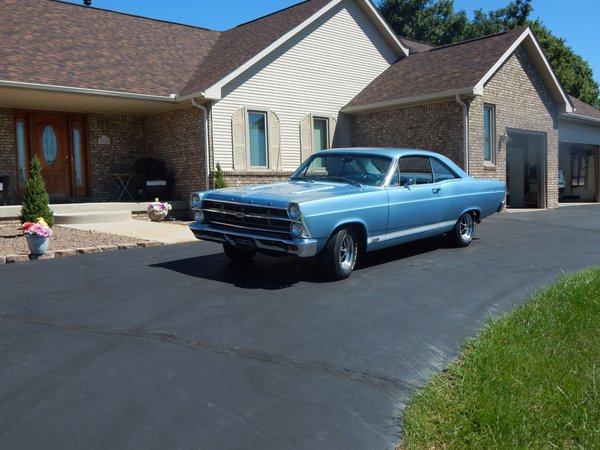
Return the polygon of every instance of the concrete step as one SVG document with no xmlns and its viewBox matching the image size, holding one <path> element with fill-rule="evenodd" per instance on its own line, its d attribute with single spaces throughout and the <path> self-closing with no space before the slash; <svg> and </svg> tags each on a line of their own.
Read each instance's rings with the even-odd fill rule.
<svg viewBox="0 0 600 450">
<path fill-rule="evenodd" d="M 57 213 L 54 214 L 55 223 L 58 225 L 71 224 L 107 223 L 119 222 L 128 220 L 132 218 L 131 210 L 118 210 L 108 211 L 104 211 L 75 212 Z"/>
</svg>

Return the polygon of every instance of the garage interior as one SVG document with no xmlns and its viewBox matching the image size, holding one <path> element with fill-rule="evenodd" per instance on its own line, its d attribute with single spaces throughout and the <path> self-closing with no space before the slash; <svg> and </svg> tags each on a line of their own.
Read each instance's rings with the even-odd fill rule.
<svg viewBox="0 0 600 450">
<path fill-rule="evenodd" d="M 546 135 L 539 133 L 513 131 L 508 133 L 509 137 L 506 149 L 507 167 L 507 208 L 546 208 Z"/>
<path fill-rule="evenodd" d="M 562 180 L 559 180 L 559 201 L 568 203 L 591 202 L 598 202 L 600 199 L 600 187 L 598 174 L 600 173 L 600 146 L 596 145 L 582 144 L 561 142 L 559 146 L 559 169 L 562 173 Z"/>
</svg>

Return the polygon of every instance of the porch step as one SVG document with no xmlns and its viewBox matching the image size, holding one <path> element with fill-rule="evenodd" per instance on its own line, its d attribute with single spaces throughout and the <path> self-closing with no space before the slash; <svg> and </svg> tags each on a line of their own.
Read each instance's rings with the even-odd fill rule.
<svg viewBox="0 0 600 450">
<path fill-rule="evenodd" d="M 80 212 L 60 213 L 55 213 L 54 217 L 56 225 L 67 224 L 78 224 L 101 223 L 109 223 L 130 220 L 132 217 L 131 211 L 127 210 L 118 210 L 108 211 L 103 211 Z"/>
</svg>

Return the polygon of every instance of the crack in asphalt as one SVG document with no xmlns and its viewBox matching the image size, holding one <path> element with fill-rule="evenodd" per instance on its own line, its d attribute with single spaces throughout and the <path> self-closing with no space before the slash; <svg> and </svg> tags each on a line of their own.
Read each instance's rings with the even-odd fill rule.
<svg viewBox="0 0 600 450">
<path fill-rule="evenodd" d="M 281 366 L 287 366 L 310 372 L 318 372 L 333 375 L 366 384 L 390 393 L 405 392 L 410 392 L 416 388 L 415 384 L 396 378 L 380 374 L 371 373 L 345 367 L 312 360 L 301 359 L 247 348 L 228 345 L 205 340 L 188 339 L 167 333 L 159 332 L 152 332 L 136 327 L 123 330 L 66 323 L 38 317 L 4 314 L 0 313 L 0 319 L 15 321 L 32 324 L 48 326 L 73 331 L 111 336 L 131 337 L 170 343 L 193 350 L 206 350 L 219 354 L 250 359 Z"/>
</svg>

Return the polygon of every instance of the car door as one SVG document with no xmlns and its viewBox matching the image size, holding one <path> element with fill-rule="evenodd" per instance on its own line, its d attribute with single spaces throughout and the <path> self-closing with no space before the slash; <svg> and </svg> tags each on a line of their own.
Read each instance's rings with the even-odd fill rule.
<svg viewBox="0 0 600 450">
<path fill-rule="evenodd" d="M 442 211 L 442 204 L 439 183 L 435 183 L 429 156 L 404 156 L 398 159 L 397 173 L 392 178 L 392 182 L 388 188 L 389 212 L 387 238 L 399 241 L 407 241 L 436 234 Z"/>
</svg>

